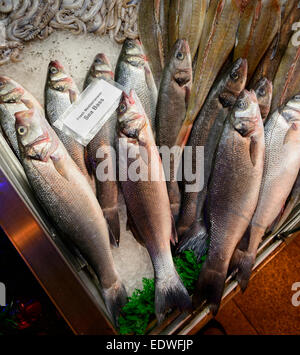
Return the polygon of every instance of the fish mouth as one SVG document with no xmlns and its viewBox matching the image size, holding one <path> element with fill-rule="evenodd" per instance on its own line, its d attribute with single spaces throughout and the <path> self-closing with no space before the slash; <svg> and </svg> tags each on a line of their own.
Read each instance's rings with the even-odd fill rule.
<svg viewBox="0 0 300 355">
<path fill-rule="evenodd" d="M 191 81 L 191 69 L 189 68 L 185 69 L 181 69 L 179 72 L 178 70 L 174 76 L 174 81 L 181 87 L 182 87 L 187 84 L 187 83 Z"/>
<path fill-rule="evenodd" d="M 4 104 L 5 103 L 15 103 L 20 101 L 24 94 L 24 89 L 18 87 L 9 92 L 0 96 L 0 103 Z"/>
<path fill-rule="evenodd" d="M 30 144 L 26 145 L 26 147 L 31 148 L 32 148 L 40 144 L 41 144 L 45 143 L 50 142 L 50 137 L 48 132 L 44 133 L 44 134 L 40 136 L 32 142 Z"/>
<path fill-rule="evenodd" d="M 247 138 L 251 137 L 256 130 L 256 125 L 253 125 L 251 128 L 247 127 L 247 125 L 243 123 L 240 123 L 240 124 L 234 127 L 234 128 L 242 137 Z"/>
</svg>

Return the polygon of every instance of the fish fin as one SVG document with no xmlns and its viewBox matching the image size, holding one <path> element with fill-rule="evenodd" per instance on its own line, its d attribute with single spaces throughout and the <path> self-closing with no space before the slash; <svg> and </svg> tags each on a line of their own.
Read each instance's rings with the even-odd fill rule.
<svg viewBox="0 0 300 355">
<path fill-rule="evenodd" d="M 77 99 L 77 94 L 74 90 L 70 89 L 69 90 L 69 96 L 71 104 L 73 104 Z"/>
<path fill-rule="evenodd" d="M 171 215 L 172 231 L 171 238 L 170 238 L 173 245 L 175 246 L 178 241 L 178 239 L 175 223 L 173 216 Z"/>
<path fill-rule="evenodd" d="M 235 262 L 235 267 L 237 271 L 236 279 L 239 284 L 242 291 L 243 293 L 246 289 L 251 275 L 255 260 L 255 256 L 254 255 L 247 252 L 241 252 L 241 254 L 236 256 L 233 262 Z"/>
<path fill-rule="evenodd" d="M 108 225 L 110 240 L 111 245 L 115 247 L 119 247 L 120 237 L 120 224 L 118 211 L 118 207 L 117 206 L 107 209 L 103 209 L 103 213 Z"/>
<path fill-rule="evenodd" d="M 298 134 L 297 131 L 298 131 L 300 127 L 294 122 L 290 127 L 287 132 L 284 139 L 283 145 L 287 144 L 288 142 L 293 141 L 293 140 L 298 138 Z"/>
<path fill-rule="evenodd" d="M 169 273 L 165 272 L 160 275 L 157 275 L 155 279 L 155 310 L 157 319 L 159 324 L 164 320 L 165 315 L 171 308 L 176 307 L 181 311 L 192 311 L 192 306 L 191 301 L 187 291 L 182 282 L 174 267 L 174 272 L 170 275 Z"/>
<path fill-rule="evenodd" d="M 120 280 L 117 280 L 110 288 L 106 289 L 102 289 L 102 296 L 103 296 L 106 307 L 109 314 L 112 318 L 115 326 L 118 328 L 119 326 L 118 319 L 121 312 L 122 307 L 126 304 L 128 300 L 128 296 L 125 288 L 123 284 Z"/>
<path fill-rule="evenodd" d="M 185 101 L 186 109 L 188 108 L 189 100 L 190 102 L 191 91 L 190 87 L 186 86 L 185 87 L 186 93 L 185 97 Z"/>
<path fill-rule="evenodd" d="M 226 277 L 226 271 L 222 272 L 212 269 L 206 266 L 207 264 L 205 263 L 202 270 L 201 270 L 199 278 L 197 282 L 196 289 L 193 298 L 193 305 L 197 306 L 201 304 L 206 300 L 207 303 L 211 311 L 214 316 L 216 315 L 219 309 L 225 285 Z"/>
<path fill-rule="evenodd" d="M 153 86 L 156 88 L 156 85 L 150 68 L 148 64 L 148 63 L 144 66 L 145 74 L 145 79 L 147 86 L 150 89 L 148 90 L 152 90 Z"/>
<path fill-rule="evenodd" d="M 258 148 L 257 143 L 255 139 L 255 138 L 252 137 L 251 139 L 250 146 L 250 155 L 251 161 L 253 166 L 255 167 L 257 162 L 258 156 Z"/>
<path fill-rule="evenodd" d="M 179 254 L 186 250 L 192 250 L 197 258 L 197 261 L 200 261 L 201 257 L 205 255 L 208 246 L 209 236 L 205 225 L 201 219 L 201 221 L 197 220 L 192 225 L 187 231 L 185 231 L 179 244 L 176 251 L 176 254 Z"/>
</svg>

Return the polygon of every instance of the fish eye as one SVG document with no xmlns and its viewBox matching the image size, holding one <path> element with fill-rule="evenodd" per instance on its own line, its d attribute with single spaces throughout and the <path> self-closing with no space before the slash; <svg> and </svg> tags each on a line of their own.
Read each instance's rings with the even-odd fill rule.
<svg viewBox="0 0 300 355">
<path fill-rule="evenodd" d="M 55 74 L 58 72 L 58 69 L 52 66 L 52 67 L 49 68 L 50 73 Z"/>
<path fill-rule="evenodd" d="M 97 58 L 93 61 L 97 64 L 102 64 L 102 60 L 99 58 Z"/>
<path fill-rule="evenodd" d="M 134 46 L 133 42 L 132 41 L 128 41 L 127 44 L 128 49 L 129 48 L 133 48 Z"/>
<path fill-rule="evenodd" d="M 300 94 L 298 94 L 293 98 L 297 101 L 300 101 Z"/>
<path fill-rule="evenodd" d="M 5 82 L 1 81 L 0 82 L 0 88 L 1 88 L 5 86 Z"/>
<path fill-rule="evenodd" d="M 176 56 L 177 59 L 179 60 L 183 60 L 184 58 L 184 54 L 182 52 L 178 52 Z"/>
<path fill-rule="evenodd" d="M 127 107 L 125 103 L 121 103 L 119 106 L 119 113 L 124 113 L 127 109 Z"/>
<path fill-rule="evenodd" d="M 20 126 L 18 129 L 18 134 L 21 136 L 25 135 L 27 132 L 27 128 L 24 126 Z"/>
<path fill-rule="evenodd" d="M 238 100 L 237 103 L 237 107 L 240 109 L 245 109 L 247 107 L 247 103 L 243 100 Z"/>
<path fill-rule="evenodd" d="M 265 96 L 266 94 L 265 89 L 264 88 L 260 88 L 258 91 L 259 96 Z"/>
<path fill-rule="evenodd" d="M 233 73 L 232 71 L 230 75 L 231 79 L 236 80 L 240 77 L 239 76 L 237 72 L 235 71 L 233 71 Z"/>
</svg>

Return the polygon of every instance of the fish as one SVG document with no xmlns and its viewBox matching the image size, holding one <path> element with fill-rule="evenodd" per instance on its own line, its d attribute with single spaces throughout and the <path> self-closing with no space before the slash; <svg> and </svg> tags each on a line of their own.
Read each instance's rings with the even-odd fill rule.
<svg viewBox="0 0 300 355">
<path fill-rule="evenodd" d="M 203 217 L 203 209 L 205 200 L 207 193 L 207 188 L 211 171 L 213 166 L 213 161 L 220 137 L 224 127 L 225 120 L 240 94 L 245 87 L 247 76 L 247 60 L 243 59 L 237 59 L 228 69 L 228 70 L 217 79 L 209 95 L 194 124 L 187 146 L 195 150 L 195 147 L 204 147 L 204 170 L 199 172 L 203 175 L 203 186 L 200 192 L 192 192 L 188 191 L 187 187 L 195 182 L 183 180 L 182 191 L 182 202 L 177 223 L 177 230 L 180 241 L 176 251 L 179 253 L 187 249 L 193 250 L 199 260 L 207 248 L 208 232 Z M 194 151 L 192 162 L 192 169 L 196 172 L 196 154 Z M 200 181 L 200 175 L 197 180 Z"/>
<path fill-rule="evenodd" d="M 175 242 L 177 238 L 174 223 L 172 217 L 162 164 L 155 142 L 148 118 L 141 107 L 137 96 L 132 89 L 128 95 L 124 92 L 118 110 L 118 123 L 117 132 L 118 138 L 119 180 L 127 208 L 128 224 L 135 238 L 146 247 L 150 256 L 154 270 L 155 278 L 155 311 L 159 324 L 163 320 L 166 313 L 171 307 L 177 307 L 181 310 L 191 310 L 191 300 L 174 266 L 171 251 L 170 241 Z"/>
<path fill-rule="evenodd" d="M 292 189 L 299 172 L 300 162 L 300 96 L 298 93 L 285 105 L 276 110 L 268 120 L 265 126 L 265 155 L 264 172 L 257 206 L 254 214 L 246 232 L 236 249 L 231 261 L 230 270 L 237 272 L 236 277 L 242 290 L 245 290 L 248 284 L 257 252 L 258 247 L 267 229 L 275 220 L 280 213 Z"/>
<path fill-rule="evenodd" d="M 241 0 L 211 0 L 206 16 L 198 51 L 198 55 L 194 77 L 194 83 L 192 88 L 185 120 L 178 135 L 176 144 L 183 149 L 188 139 L 194 122 L 204 103 L 218 73 L 227 59 L 235 44 L 235 37 L 240 18 Z"/>
<path fill-rule="evenodd" d="M 1 75 L 0 80 L 0 123 L 5 137 L 16 156 L 20 159 L 20 153 L 18 144 L 17 137 L 15 130 L 15 119 L 14 114 L 19 111 L 28 109 L 22 100 L 25 99 L 29 99 L 35 102 L 35 105 L 41 110 L 42 110 L 41 106 L 33 96 L 25 89 L 21 85 L 10 78 Z"/>
<path fill-rule="evenodd" d="M 276 34 L 279 33 L 281 21 L 281 9 L 279 0 L 255 0 L 250 2 L 245 9 L 240 21 L 237 37 L 237 44 L 234 50 L 234 59 L 241 58 L 246 58 L 248 61 L 248 79 L 250 79 L 264 54 L 268 49 Z"/>
<path fill-rule="evenodd" d="M 267 79 L 267 78 L 263 77 L 254 85 L 253 90 L 254 90 L 257 97 L 258 102 L 263 122 L 265 122 L 269 114 L 271 108 L 272 94 L 273 89 L 272 82 Z"/>
<path fill-rule="evenodd" d="M 264 141 L 264 129 L 255 92 L 243 90 L 238 99 L 225 125 L 219 144 L 208 192 L 206 204 L 210 243 L 207 256 L 197 282 L 193 300 L 194 305 L 201 304 L 205 299 L 213 315 L 216 315 L 221 301 L 230 260 L 238 243 L 243 236 L 251 220 L 257 204 L 263 171 L 265 146 Z"/>
<path fill-rule="evenodd" d="M 27 110 L 15 113 L 16 123 L 16 129 L 21 156 L 21 161 L 31 186 L 40 202 L 62 234 L 75 245 L 94 271 L 99 281 L 103 298 L 109 314 L 113 319 L 117 327 L 120 310 L 127 301 L 127 293 L 115 267 L 109 243 L 109 234 L 106 222 L 101 209 L 93 191 L 81 171 L 69 154 L 60 140 L 43 115 L 30 100 L 26 100 Z"/>
<path fill-rule="evenodd" d="M 77 99 L 79 95 L 78 89 L 72 78 L 68 75 L 60 62 L 56 60 L 49 62 L 47 79 L 45 89 L 45 106 L 46 116 L 49 122 L 52 126 L 57 135 L 68 151 L 71 157 L 78 166 L 85 177 L 95 192 L 95 182 L 86 165 L 84 147 L 72 137 L 68 135 L 53 125 L 64 113 Z"/>
<path fill-rule="evenodd" d="M 285 53 L 289 41 L 291 37 L 294 33 L 293 28 L 293 24 L 300 20 L 300 7 L 298 7 L 299 0 L 294 1 L 288 1 L 287 6 L 293 5 L 291 9 L 287 7 L 285 12 L 289 16 L 285 16 L 282 20 L 282 24 L 280 29 L 280 33 L 277 34 L 274 39 L 268 50 L 262 59 L 250 81 L 249 85 L 251 87 L 262 77 L 266 77 L 268 80 L 273 81 L 279 66 L 282 58 Z"/>
<path fill-rule="evenodd" d="M 162 71 L 164 67 L 166 59 L 168 55 L 168 32 L 169 6 L 170 0 L 149 0 L 140 2 L 138 16 L 138 25 L 139 35 L 147 56 L 150 59 L 149 62 L 155 81 L 156 85 L 159 86 Z"/>
<path fill-rule="evenodd" d="M 192 61 L 188 42 L 185 40 L 178 39 L 171 50 L 169 60 L 164 69 L 160 86 L 156 114 L 156 142 L 159 147 L 166 146 L 171 149 L 175 146 L 177 136 L 185 117 L 186 113 L 187 104 L 192 85 Z M 165 167 L 169 170 L 170 180 L 166 182 L 170 200 L 172 213 L 175 219 L 178 213 L 180 202 L 180 193 L 176 176 L 176 169 L 174 160 L 171 155 L 170 166 Z M 167 177 L 167 170 L 165 174 Z"/>
<path fill-rule="evenodd" d="M 115 112 L 87 146 L 87 155 L 96 183 L 96 194 L 109 228 L 111 244 L 116 247 L 119 245 L 120 235 L 120 224 L 118 210 L 118 185 L 116 179 L 115 155 L 113 150 L 114 144 L 117 116 Z M 95 81 L 103 79 L 110 83 L 112 83 L 114 79 L 114 73 L 111 64 L 104 53 L 97 54 L 89 71 L 84 85 L 84 89 L 90 84 Z M 106 168 L 114 175 L 105 181 L 100 181 L 97 177 L 97 167 L 105 161 Z M 99 159 L 99 153 L 101 156 Z"/>
<path fill-rule="evenodd" d="M 115 71 L 115 81 L 124 87 L 124 90 L 129 94 L 130 90 L 134 89 L 140 100 L 147 116 L 150 120 L 153 132 L 155 132 L 155 119 L 158 94 L 157 88 L 149 65 L 148 60 L 143 51 L 141 43 L 139 40 L 135 40 L 127 39 L 124 43 L 120 54 L 118 60 Z"/>
<path fill-rule="evenodd" d="M 294 44 L 293 37 L 291 37 L 287 48 L 276 73 L 273 83 L 273 97 L 271 107 L 271 113 L 277 110 L 277 108 L 287 102 L 298 93 L 300 85 L 300 46 L 295 46 Z"/>
<path fill-rule="evenodd" d="M 169 48 L 171 49 L 176 41 L 183 38 L 186 39 L 190 46 L 191 58 L 194 59 L 196 52 L 198 48 L 205 19 L 207 7 L 207 2 L 202 0 L 192 0 L 188 1 L 180 0 L 170 0 L 169 19 Z"/>
</svg>

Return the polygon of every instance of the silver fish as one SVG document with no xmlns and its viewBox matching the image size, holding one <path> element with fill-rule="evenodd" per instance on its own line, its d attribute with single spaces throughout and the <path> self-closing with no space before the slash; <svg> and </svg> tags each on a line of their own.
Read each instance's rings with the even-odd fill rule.
<svg viewBox="0 0 300 355">
<path fill-rule="evenodd" d="M 104 215 L 107 221 L 110 233 L 111 242 L 113 246 L 118 246 L 120 237 L 120 224 L 118 210 L 118 183 L 113 179 L 116 175 L 114 161 L 114 157 L 112 151 L 114 145 L 114 141 L 116 128 L 117 115 L 115 112 L 110 119 L 105 124 L 87 146 L 87 157 L 96 180 L 96 194 Z M 108 59 L 104 54 L 100 53 L 95 58 L 86 79 L 85 87 L 95 81 L 103 79 L 109 82 L 112 82 L 114 78 L 114 73 Z M 97 173 L 97 166 L 105 161 L 107 170 L 114 172 L 111 180 L 101 181 L 96 177 Z M 98 158 L 100 154 L 102 158 Z"/>
<path fill-rule="evenodd" d="M 243 290 L 247 287 L 257 252 L 257 249 L 267 228 L 271 225 L 279 214 L 285 203 L 293 187 L 295 181 L 299 172 L 300 162 L 300 95 L 297 95 L 284 106 L 274 112 L 265 125 L 265 143 L 266 147 L 264 172 L 261 187 L 258 203 L 253 217 L 247 231 L 238 246 L 232 258 L 230 270 L 238 270 L 237 279 L 240 285 Z"/>
<path fill-rule="evenodd" d="M 45 118 L 29 100 L 26 104 L 29 110 L 19 112 L 15 114 L 16 120 L 16 128 L 23 166 L 29 181 L 36 195 L 61 232 L 71 240 L 90 264 L 98 278 L 101 286 L 101 291 L 108 311 L 116 324 L 121 307 L 126 303 L 127 295 L 123 284 L 116 270 L 110 248 L 109 241 L 109 234 L 106 222 L 97 200 L 91 188 L 86 179 L 72 159 Z"/>
<path fill-rule="evenodd" d="M 62 65 L 56 60 L 49 63 L 47 80 L 45 92 L 45 104 L 46 116 L 49 122 L 53 127 L 54 130 L 74 161 L 78 166 L 83 174 L 94 189 L 95 189 L 95 184 L 87 168 L 85 161 L 85 156 L 84 147 L 73 138 L 57 128 L 53 126 L 53 125 L 68 108 L 71 104 L 75 102 L 79 94 L 79 92 L 71 77 L 66 73 Z"/>
<path fill-rule="evenodd" d="M 190 308 L 191 304 L 188 294 L 174 267 L 169 240 L 176 241 L 176 233 L 172 217 L 162 164 L 154 139 L 148 119 L 143 110 L 139 105 L 139 100 L 132 90 L 128 97 L 124 92 L 123 99 L 119 105 L 118 122 L 119 171 L 121 189 L 126 203 L 129 225 L 136 239 L 145 244 L 151 258 L 155 275 L 155 310 L 158 321 L 162 321 L 166 312 L 174 306 L 182 310 Z M 129 175 L 133 165 L 138 164 L 140 173 L 138 177 Z"/>
<path fill-rule="evenodd" d="M 141 43 L 139 40 L 133 40 L 127 39 L 124 43 L 116 66 L 115 75 L 115 81 L 123 86 L 128 95 L 131 89 L 134 89 L 142 104 L 147 116 L 150 120 L 153 132 L 155 132 L 155 121 L 156 109 L 158 94 L 155 82 L 146 56 L 143 51 Z"/>
<path fill-rule="evenodd" d="M 264 159 L 264 129 L 255 92 L 244 90 L 239 97 L 230 116 L 225 125 L 215 160 L 215 164 L 209 186 L 206 204 L 210 243 L 207 257 L 200 274 L 193 300 L 196 305 L 206 299 L 214 315 L 218 310 L 222 296 L 230 260 L 238 243 L 243 236 L 251 220 L 257 204 L 263 171 Z"/>
</svg>

